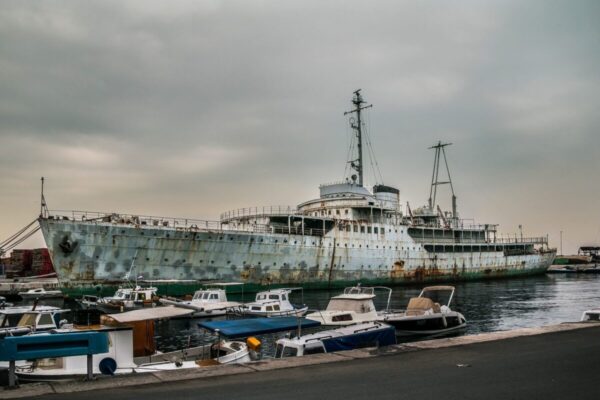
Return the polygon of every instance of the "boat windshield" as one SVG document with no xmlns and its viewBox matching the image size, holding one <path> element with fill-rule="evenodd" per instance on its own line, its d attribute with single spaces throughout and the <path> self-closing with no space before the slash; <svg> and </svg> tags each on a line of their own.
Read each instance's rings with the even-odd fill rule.
<svg viewBox="0 0 600 400">
<path fill-rule="evenodd" d="M 5 322 L 7 319 L 5 315 L 4 314 L 0 314 L 0 328 L 4 328 L 5 326 L 4 327 Z"/>
<path fill-rule="evenodd" d="M 130 298 L 129 297 L 129 296 L 125 291 L 119 290 L 115 293 L 115 298 L 124 299 Z"/>
<path fill-rule="evenodd" d="M 297 356 L 298 350 L 297 348 L 281 345 L 283 344 L 277 344 L 275 358 L 293 357 Z"/>
<path fill-rule="evenodd" d="M 365 313 L 373 311 L 374 309 L 372 301 L 361 301 L 346 299 L 338 299 L 332 298 L 327 307 L 326 311 L 353 311 L 359 313 Z"/>
<path fill-rule="evenodd" d="M 17 325 L 18 327 L 35 326 L 37 314 L 35 313 L 25 313 L 21 318 L 18 324 Z"/>
</svg>

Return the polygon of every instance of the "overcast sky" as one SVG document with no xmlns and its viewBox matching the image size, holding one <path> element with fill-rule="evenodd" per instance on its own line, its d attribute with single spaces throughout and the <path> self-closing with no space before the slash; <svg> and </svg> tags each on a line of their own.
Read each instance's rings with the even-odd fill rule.
<svg viewBox="0 0 600 400">
<path fill-rule="evenodd" d="M 293 205 L 318 196 L 318 184 L 343 179 L 350 132 L 343 111 L 349 109 L 352 91 L 362 87 L 365 99 L 375 105 L 366 118 L 384 183 L 400 188 L 402 202 L 415 207 L 427 202 L 434 153 L 426 148 L 440 140 L 454 143 L 447 151 L 461 215 L 485 223 L 498 223 L 502 232 L 514 233 L 522 223 L 525 235 L 549 235 L 553 245 L 559 247 L 559 231 L 564 231 L 564 253 L 575 252 L 579 245 L 600 241 L 600 2 L 596 1 L 219 1 L 1 1 L 0 5 L 0 242 L 36 217 L 39 210 L 39 177 L 47 178 L 46 197 L 50 208 L 104 211 L 216 219 L 222 211 L 242 207 L 277 204 Z M 367 184 L 374 184 L 373 171 L 366 171 Z M 24 245 L 31 247 L 43 242 L 39 238 Z"/>
</svg>

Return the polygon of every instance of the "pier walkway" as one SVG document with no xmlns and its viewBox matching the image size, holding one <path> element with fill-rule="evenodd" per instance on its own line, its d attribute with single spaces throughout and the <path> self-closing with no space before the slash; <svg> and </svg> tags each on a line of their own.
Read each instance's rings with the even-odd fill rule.
<svg viewBox="0 0 600 400">
<path fill-rule="evenodd" d="M 343 355 L 320 355 L 312 357 L 312 365 L 287 368 L 278 361 L 247 366 L 227 366 L 233 374 L 216 373 L 199 379 L 168 382 L 164 379 L 155 380 L 137 377 L 147 381 L 145 385 L 132 387 L 119 387 L 122 383 L 118 377 L 109 389 L 69 393 L 66 386 L 54 387 L 55 394 L 44 395 L 43 399 L 84 400 L 159 399 L 255 399 L 259 400 L 354 399 L 483 399 L 487 400 L 502 399 L 599 399 L 600 353 L 600 325 L 569 324 L 543 328 L 495 333 L 415 343 L 383 352 L 356 350 Z"/>
</svg>

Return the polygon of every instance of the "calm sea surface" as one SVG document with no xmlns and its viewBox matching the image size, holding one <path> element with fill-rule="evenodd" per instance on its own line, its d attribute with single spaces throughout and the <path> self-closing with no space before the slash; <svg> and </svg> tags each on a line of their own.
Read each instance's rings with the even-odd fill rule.
<svg viewBox="0 0 600 400">
<path fill-rule="evenodd" d="M 586 274 L 569 275 L 557 274 L 547 274 L 541 276 L 517 279 L 457 283 L 452 308 L 464 314 L 468 323 L 465 334 L 506 330 L 525 327 L 535 327 L 579 320 L 583 310 L 600 306 L 600 275 Z M 196 345 L 212 341 L 214 337 L 198 327 L 197 323 L 203 320 L 187 319 L 169 321 L 160 325 L 157 330 L 157 342 L 160 348 L 165 350 L 188 345 Z M 292 302 L 301 304 L 302 300 L 312 309 L 325 309 L 331 296 L 338 295 L 340 291 L 307 291 L 302 294 L 294 291 Z M 394 287 L 390 307 L 398 309 L 405 308 L 410 298 L 420 294 L 421 287 Z M 262 338 L 269 349 L 276 339 L 286 335 L 280 334 Z M 382 297 L 375 302 L 378 309 L 384 309 L 388 300 Z"/>
<path fill-rule="evenodd" d="M 579 320 L 583 310 L 600 306 L 600 275 L 586 274 L 565 275 L 561 274 L 549 274 L 529 278 L 457 283 L 452 308 L 464 314 L 468 324 L 465 334 L 495 331 L 526 327 L 535 327 Z M 156 331 L 158 348 L 164 351 L 214 342 L 215 336 L 198 327 L 197 323 L 208 319 L 179 319 L 158 323 Z M 331 296 L 338 295 L 340 291 L 307 291 L 302 294 L 299 290 L 292 295 L 292 303 L 305 303 L 312 309 L 325 309 Z M 418 295 L 422 287 L 395 287 L 391 299 L 391 309 L 404 309 L 410 298 Z M 272 349 L 273 342 L 286 334 L 278 334 L 261 337 L 267 352 Z M 382 295 L 376 302 L 377 309 L 384 309 L 388 300 Z M 253 295 L 246 295 L 244 300 L 249 301 L 253 299 Z M 237 296 L 230 296 L 230 300 L 242 300 Z"/>
</svg>

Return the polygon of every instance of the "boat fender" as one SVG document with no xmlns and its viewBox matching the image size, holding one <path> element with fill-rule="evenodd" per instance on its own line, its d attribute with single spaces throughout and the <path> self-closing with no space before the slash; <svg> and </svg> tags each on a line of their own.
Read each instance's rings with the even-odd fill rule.
<svg viewBox="0 0 600 400">
<path fill-rule="evenodd" d="M 260 350 L 261 344 L 260 340 L 259 340 L 255 337 L 248 337 L 246 343 L 247 345 L 249 349 L 250 349 L 257 352 Z"/>
<path fill-rule="evenodd" d="M 115 360 L 112 358 L 109 357 L 102 359 L 99 364 L 99 368 L 100 372 L 104 375 L 114 375 L 115 372 L 117 368 L 117 364 Z"/>
</svg>

